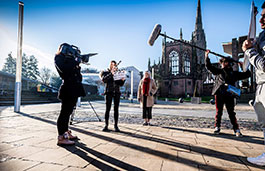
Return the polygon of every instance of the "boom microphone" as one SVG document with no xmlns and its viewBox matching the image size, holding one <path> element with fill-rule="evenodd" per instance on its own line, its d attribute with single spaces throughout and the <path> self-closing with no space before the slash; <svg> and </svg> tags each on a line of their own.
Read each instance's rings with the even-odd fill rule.
<svg viewBox="0 0 265 171">
<path fill-rule="evenodd" d="M 158 37 L 160 35 L 161 29 L 161 25 L 160 24 L 156 24 L 149 38 L 149 41 L 148 42 L 150 46 L 154 46 L 153 45 L 155 41 Z"/>
<path fill-rule="evenodd" d="M 176 42 L 179 42 L 190 46 L 198 49 L 204 51 L 208 50 L 203 48 L 202 48 L 198 46 L 192 44 L 188 42 L 176 39 L 168 36 L 162 33 L 161 32 L 161 26 L 160 24 L 156 24 L 149 38 L 148 43 L 151 47 L 153 45 L 155 41 L 158 37 L 160 35 L 170 39 Z M 225 58 L 234 62 L 238 62 L 237 63 L 239 62 L 231 58 L 217 53 L 211 51 L 208 53 L 210 53 L 216 56 Z"/>
</svg>

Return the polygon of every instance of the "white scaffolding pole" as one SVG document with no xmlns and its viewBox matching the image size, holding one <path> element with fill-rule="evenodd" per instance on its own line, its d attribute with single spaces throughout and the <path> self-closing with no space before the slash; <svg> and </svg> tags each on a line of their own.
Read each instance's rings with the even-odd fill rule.
<svg viewBox="0 0 265 171">
<path fill-rule="evenodd" d="M 131 92 L 130 99 L 131 97 L 131 102 L 133 102 L 133 80 L 134 82 L 133 77 L 133 71 L 131 71 Z"/>
<path fill-rule="evenodd" d="M 22 49 L 23 31 L 23 19 L 24 3 L 20 1 L 19 2 L 19 12 L 18 29 L 18 34 L 17 51 L 16 68 L 16 78 L 15 89 L 14 106 L 14 111 L 16 112 L 20 112 L 21 98 L 21 86 L 22 64 Z"/>
<path fill-rule="evenodd" d="M 155 79 L 154 70 L 154 68 L 152 68 L 152 75 L 151 75 L 153 79 Z"/>
</svg>

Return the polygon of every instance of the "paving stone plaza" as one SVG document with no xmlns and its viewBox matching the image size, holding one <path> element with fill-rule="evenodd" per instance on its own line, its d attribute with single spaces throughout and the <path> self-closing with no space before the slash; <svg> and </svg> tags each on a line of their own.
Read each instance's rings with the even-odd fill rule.
<svg viewBox="0 0 265 171">
<path fill-rule="evenodd" d="M 130 170 L 161 170 L 165 171 L 172 170 L 264 170 L 265 168 L 252 165 L 246 161 L 246 156 L 258 156 L 264 148 L 262 135 L 262 131 L 254 130 L 250 127 L 242 130 L 244 137 L 240 138 L 235 137 L 232 130 L 225 127 L 222 128 L 220 135 L 213 135 L 213 129 L 198 125 L 188 126 L 168 125 L 164 123 L 157 124 L 155 110 L 162 110 L 166 113 L 170 110 L 174 110 L 177 116 L 179 112 L 186 111 L 191 111 L 192 115 L 206 111 L 212 111 L 212 119 L 214 115 L 214 106 L 206 104 L 202 105 L 187 104 L 171 105 L 157 105 L 154 109 L 154 117 L 153 126 L 142 126 L 141 120 L 135 121 L 142 116 L 136 113 L 141 111 L 137 104 L 133 104 L 121 102 L 120 113 L 121 119 L 126 114 L 125 110 L 130 107 L 130 113 L 132 124 L 127 121 L 121 121 L 119 125 L 121 132 L 117 133 L 113 131 L 112 123 L 110 126 L 111 132 L 102 132 L 104 122 L 98 122 L 94 114 L 88 105 L 84 104 L 79 108 L 77 108 L 75 121 L 71 128 L 74 134 L 78 135 L 79 139 L 75 146 L 61 147 L 56 145 L 57 139 L 56 119 L 60 109 L 60 103 L 52 104 L 31 105 L 21 106 L 21 113 L 13 113 L 13 107 L 1 107 L 0 122 L 0 170 L 7 171 L 27 170 L 31 171 L 48 170 Z M 251 113 L 244 115 L 246 122 L 248 114 L 250 117 L 254 114 L 250 107 L 243 105 L 237 107 L 237 113 L 248 111 Z M 104 102 L 92 102 L 99 116 L 103 117 Z M 83 111 L 87 111 L 87 119 L 79 114 Z M 136 114 L 133 118 L 133 110 Z M 255 116 L 249 118 L 251 121 Z M 225 119 L 227 114 L 223 114 Z"/>
</svg>

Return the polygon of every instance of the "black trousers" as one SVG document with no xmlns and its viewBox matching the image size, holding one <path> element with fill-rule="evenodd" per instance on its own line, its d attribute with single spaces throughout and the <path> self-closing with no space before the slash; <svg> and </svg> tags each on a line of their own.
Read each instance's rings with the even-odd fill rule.
<svg viewBox="0 0 265 171">
<path fill-rule="evenodd" d="M 60 114 L 57 121 L 57 125 L 58 133 L 59 135 L 63 135 L 67 130 L 68 132 L 68 127 L 70 115 L 71 115 L 75 106 L 77 101 L 77 97 L 73 97 L 75 98 L 68 98 L 62 99 L 61 109 Z"/>
<path fill-rule="evenodd" d="M 215 122 L 215 127 L 220 127 L 221 125 L 221 116 L 222 118 L 224 103 L 225 105 L 227 110 L 228 116 L 229 114 L 230 121 L 233 126 L 234 131 L 235 130 L 239 129 L 239 126 L 237 122 L 236 113 L 234 111 L 235 104 L 234 103 L 234 97 L 229 94 L 225 93 L 222 94 L 220 93 L 216 95 L 215 96 L 216 109 Z"/>
<path fill-rule="evenodd" d="M 119 125 L 118 124 L 119 111 L 120 95 L 121 94 L 116 93 L 118 94 L 112 93 L 107 93 L 106 96 L 106 104 L 105 119 L 105 125 L 108 126 L 109 122 L 109 115 L 111 108 L 112 103 L 112 99 L 114 99 L 114 118 L 115 126 Z"/>
<path fill-rule="evenodd" d="M 147 96 L 143 96 L 143 119 L 152 119 L 152 107 L 146 107 L 147 105 Z"/>
</svg>

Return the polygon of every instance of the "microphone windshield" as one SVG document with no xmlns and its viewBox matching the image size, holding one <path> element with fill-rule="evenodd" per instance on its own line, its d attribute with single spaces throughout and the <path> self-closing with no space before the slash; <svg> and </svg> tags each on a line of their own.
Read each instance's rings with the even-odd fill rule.
<svg viewBox="0 0 265 171">
<path fill-rule="evenodd" d="M 155 41 L 158 37 L 161 31 L 161 25 L 160 24 L 156 24 L 149 38 L 148 43 L 151 47 L 153 45 Z"/>
</svg>

